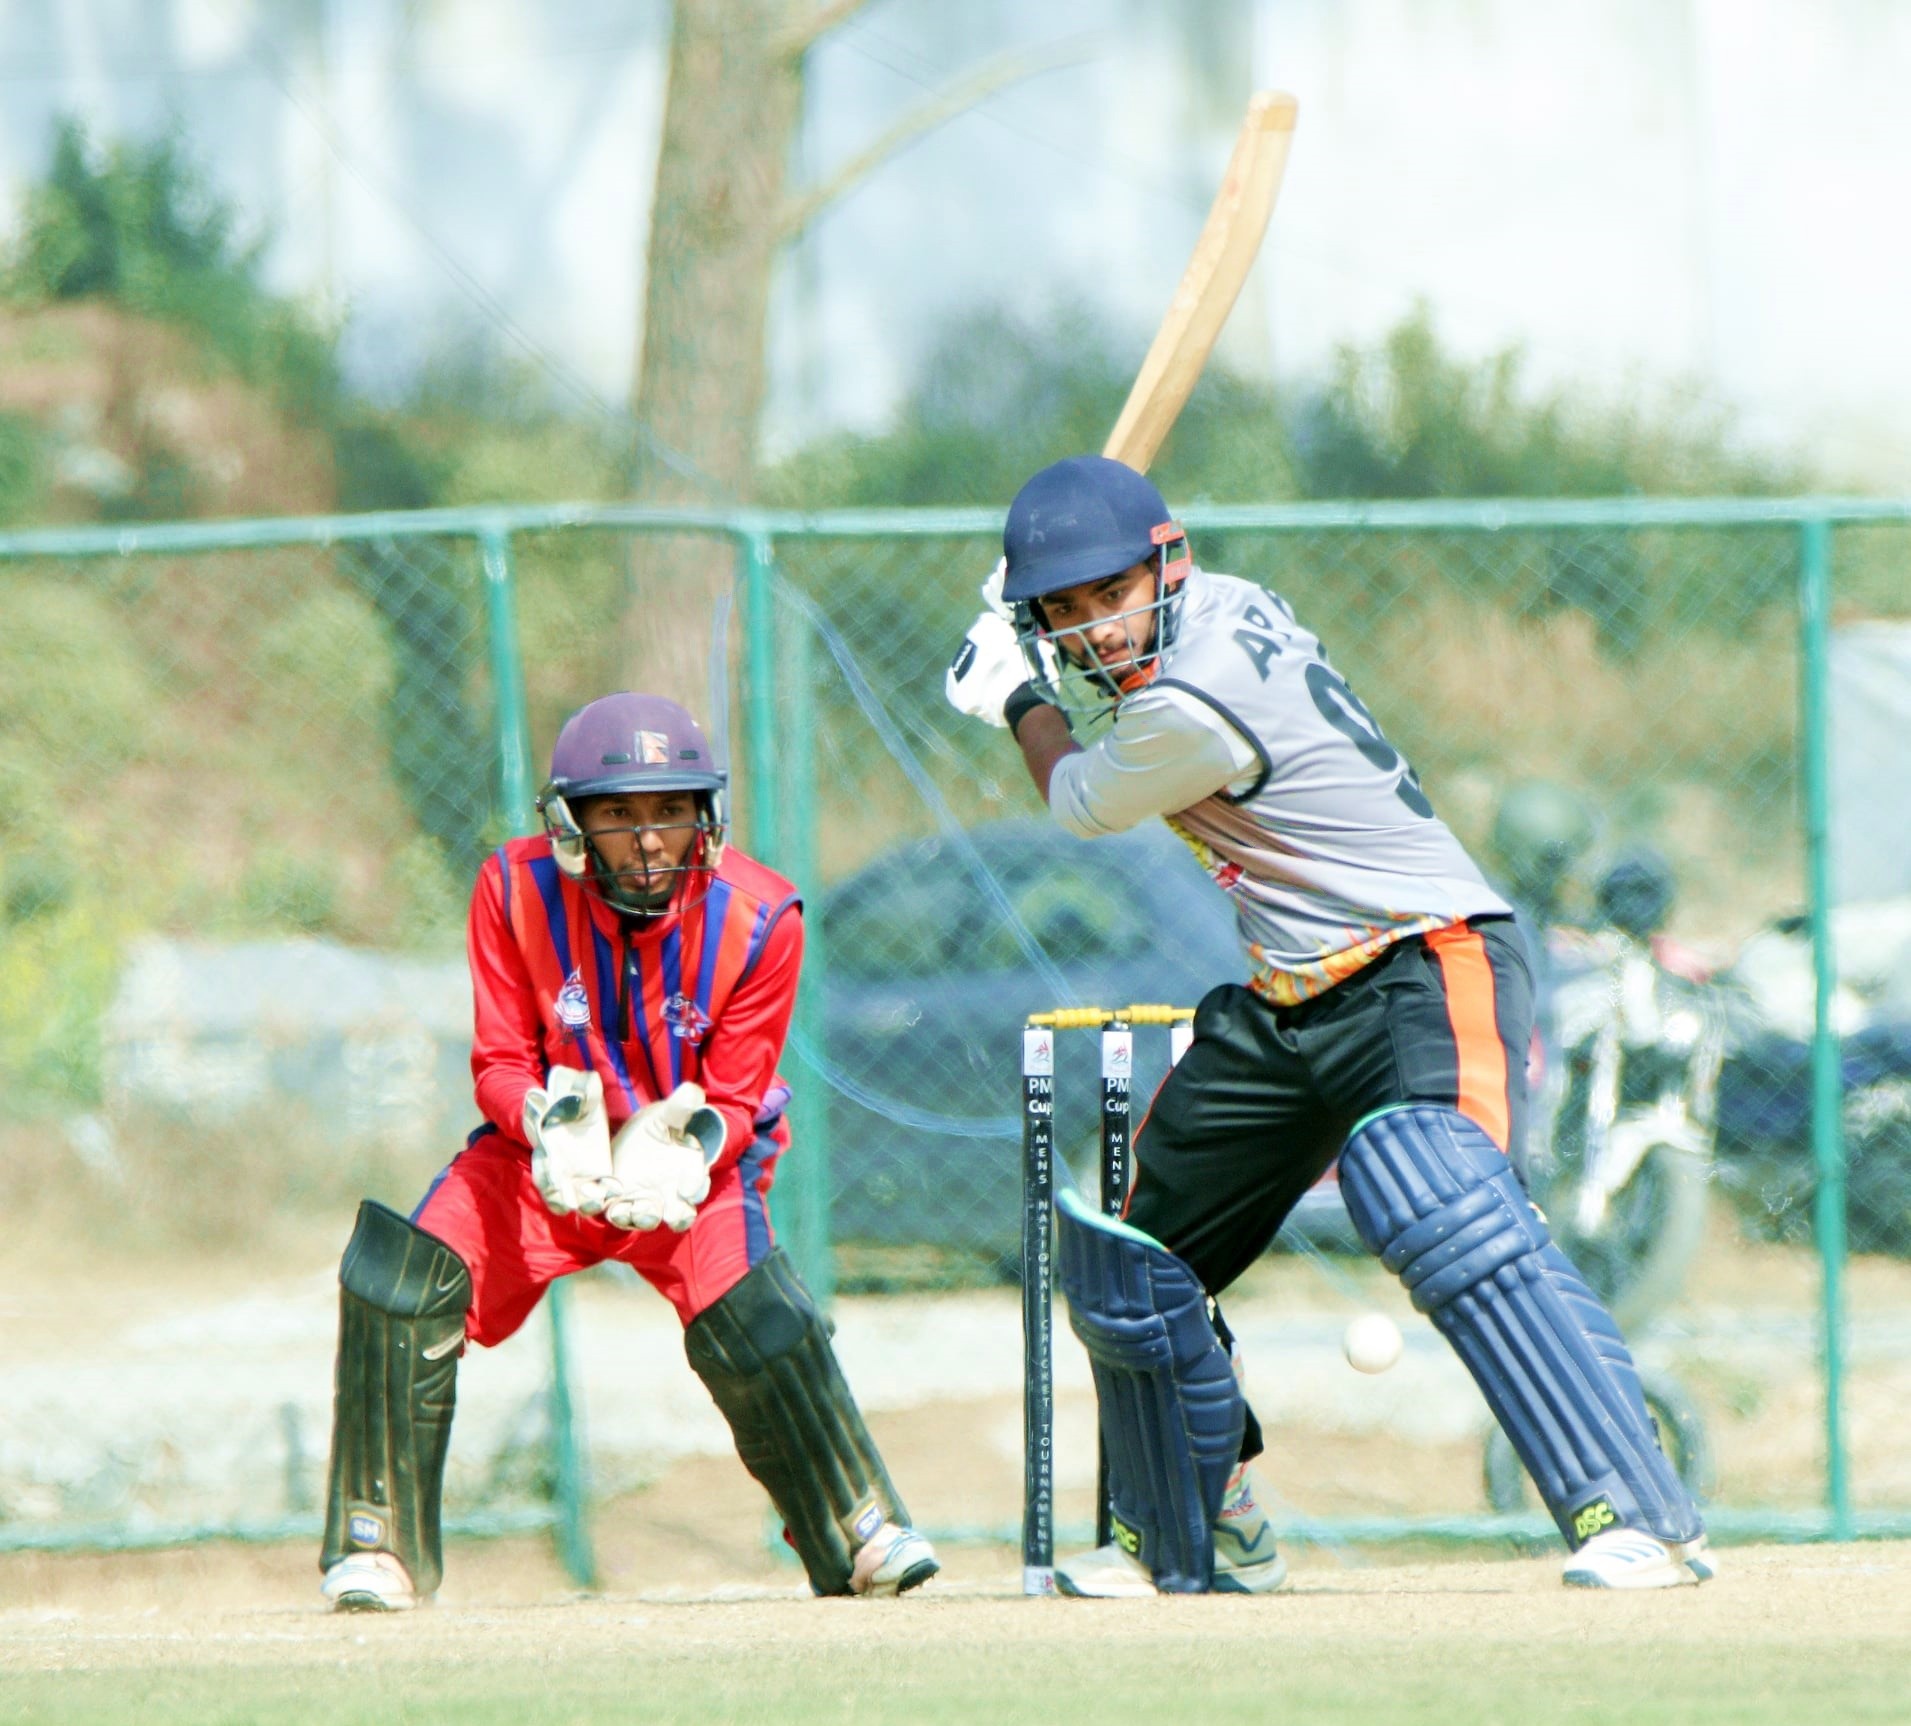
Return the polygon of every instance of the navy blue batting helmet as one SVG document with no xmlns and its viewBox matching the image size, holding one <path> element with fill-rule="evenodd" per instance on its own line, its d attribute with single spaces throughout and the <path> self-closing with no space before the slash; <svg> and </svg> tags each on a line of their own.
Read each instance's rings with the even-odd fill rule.
<svg viewBox="0 0 1911 1726">
<path fill-rule="evenodd" d="M 1010 506 L 1002 539 L 1006 566 L 1003 598 L 1009 602 L 1034 600 L 1063 589 L 1111 576 L 1153 556 L 1163 544 L 1182 536 L 1157 488 L 1143 475 L 1118 461 L 1095 454 L 1062 459 L 1039 471 L 1023 485 Z"/>
</svg>

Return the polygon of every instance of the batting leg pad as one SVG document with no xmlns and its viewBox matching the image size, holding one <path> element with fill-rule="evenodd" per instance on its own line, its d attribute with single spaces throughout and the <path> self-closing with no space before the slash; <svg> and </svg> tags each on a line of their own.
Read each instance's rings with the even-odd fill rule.
<svg viewBox="0 0 1911 1726">
<path fill-rule="evenodd" d="M 465 1315 L 473 1294 L 468 1269 L 452 1249 L 382 1205 L 365 1200 L 340 1268 L 340 1325 L 323 1570 L 354 1551 L 387 1551 L 402 1561 L 419 1596 L 434 1592 L 442 1578 L 441 1490 L 454 1405 L 457 1361 L 465 1343 Z"/>
<path fill-rule="evenodd" d="M 1612 1318 L 1558 1246 L 1501 1152 L 1479 1126 L 1449 1107 L 1413 1104 L 1383 1111 L 1360 1123 L 1340 1155 L 1340 1190 L 1361 1240 L 1395 1273 L 1463 1360 L 1536 1485 L 1571 1549 L 1614 1524 L 1641 1527 L 1668 1541 L 1694 1541 L 1703 1530 L 1698 1510 L 1660 1448 L 1633 1361 Z"/>
<path fill-rule="evenodd" d="M 685 1329 L 686 1354 L 733 1431 L 740 1459 L 773 1501 L 817 1596 L 849 1594 L 854 1555 L 886 1519 L 907 1526 L 908 1515 L 864 1423 L 833 1351 L 828 1327 L 787 1255 L 778 1247 Z"/>
<path fill-rule="evenodd" d="M 1231 1361 L 1209 1318 L 1206 1293 L 1188 1266 L 1149 1237 L 1065 1192 L 1058 1196 L 1058 1260 L 1072 1328 L 1090 1354 L 1117 1541 L 1148 1569 L 1162 1592 L 1206 1593 L 1213 1584 L 1213 1525 L 1219 1514 L 1230 1474 L 1240 1459 L 1247 1411 Z"/>
</svg>

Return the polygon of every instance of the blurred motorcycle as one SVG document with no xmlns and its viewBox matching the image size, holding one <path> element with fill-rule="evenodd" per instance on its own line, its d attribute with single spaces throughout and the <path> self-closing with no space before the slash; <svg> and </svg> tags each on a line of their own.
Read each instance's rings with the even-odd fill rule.
<svg viewBox="0 0 1911 1726">
<path fill-rule="evenodd" d="M 1597 927 L 1546 931 L 1538 1038 L 1539 1071 L 1526 1171 L 1528 1185 L 1563 1248 L 1630 1333 L 1676 1298 L 1703 1235 L 1725 1033 L 1723 1006 L 1702 965 L 1662 936 L 1674 895 L 1670 868 L 1655 852 L 1638 846 L 1620 853 L 1596 884 Z"/>
<path fill-rule="evenodd" d="M 1753 1235 L 1799 1243 L 1811 1239 L 1816 1172 L 1812 1142 L 1812 1048 L 1815 990 L 1809 930 L 1804 918 L 1786 918 L 1749 939 L 1723 981 L 1728 984 L 1729 1036 L 1720 1089 L 1717 1162 L 1718 1182 Z M 1840 905 L 1831 917 L 1838 972 L 1830 1003 L 1831 1024 L 1838 1037 L 1842 1137 L 1846 1168 L 1847 1238 L 1851 1250 L 1911 1258 L 1911 899 Z"/>
<path fill-rule="evenodd" d="M 1704 1233 L 1725 1030 L 1723 1004 L 1702 963 L 1662 934 L 1675 897 L 1672 873 L 1663 858 L 1646 847 L 1621 851 L 1596 882 L 1591 927 L 1556 922 L 1529 935 L 1538 992 L 1533 1103 L 1523 1177 L 1557 1240 L 1630 1337 L 1678 1296 Z M 1679 1382 L 1667 1373 L 1641 1369 L 1641 1387 L 1667 1456 L 1688 1488 L 1703 1502 L 1714 1486 L 1706 1426 Z M 1489 1505 L 1504 1513 L 1531 1503 L 1530 1485 L 1504 1433 L 1494 1428 L 1486 1442 L 1482 1477 Z"/>
</svg>

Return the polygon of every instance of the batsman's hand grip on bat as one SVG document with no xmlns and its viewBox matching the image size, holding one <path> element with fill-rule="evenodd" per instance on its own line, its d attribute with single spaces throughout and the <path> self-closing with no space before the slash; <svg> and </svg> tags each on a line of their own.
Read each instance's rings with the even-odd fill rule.
<svg viewBox="0 0 1911 1726">
<path fill-rule="evenodd" d="M 1010 695 L 1030 678 L 1030 669 L 1009 610 L 1002 597 L 1006 560 L 1001 560 L 979 589 L 985 606 L 965 636 L 945 676 L 945 699 L 959 712 L 1001 729 L 1007 725 L 1004 709 Z M 1039 649 L 1047 676 L 1053 678 L 1052 650 L 1044 646 Z"/>
<path fill-rule="evenodd" d="M 701 1086 L 685 1081 L 665 1098 L 642 1108 L 620 1129 L 611 1148 L 614 1193 L 602 1213 L 613 1226 L 640 1232 L 665 1225 L 678 1234 L 689 1229 L 710 1189 L 709 1168 L 723 1148 L 727 1132 L 721 1114 L 706 1105 Z"/>
<path fill-rule="evenodd" d="M 545 1087 L 532 1089 L 525 1096 L 522 1119 L 525 1137 L 531 1147 L 533 1180 L 552 1215 L 600 1215 L 610 1195 L 613 1175 L 612 1149 L 599 1075 L 560 1066 L 551 1068 Z"/>
</svg>

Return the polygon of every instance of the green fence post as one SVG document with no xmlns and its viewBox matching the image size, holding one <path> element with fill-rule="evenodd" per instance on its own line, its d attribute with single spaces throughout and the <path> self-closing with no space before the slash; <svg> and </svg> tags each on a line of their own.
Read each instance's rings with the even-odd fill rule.
<svg viewBox="0 0 1911 1726">
<path fill-rule="evenodd" d="M 514 576 L 507 533 L 494 527 L 480 531 L 487 604 L 502 806 L 511 830 L 520 836 L 535 831 L 535 813 L 529 765 L 528 723 L 514 603 Z M 577 1401 L 574 1397 L 568 1331 L 568 1291 L 560 1281 L 549 1286 L 545 1302 L 550 1322 L 552 1365 L 549 1399 L 556 1545 L 566 1573 L 581 1586 L 594 1588 L 598 1576 L 587 1521 L 588 1474 Z"/>
<path fill-rule="evenodd" d="M 774 542 L 760 529 L 745 534 L 744 612 L 746 680 L 741 704 L 747 754 L 743 763 L 751 849 L 761 860 L 789 876 L 806 895 L 805 958 L 793 1029 L 806 1046 L 813 1048 L 819 1032 L 823 958 L 815 909 L 814 717 L 807 623 L 777 601 Z M 778 1175 L 778 1208 L 784 1245 L 819 1304 L 828 1305 L 834 1281 L 828 1222 L 829 1184 L 826 1114 L 820 1079 L 813 1075 L 808 1086 L 797 1085 L 790 1113 L 794 1154 Z"/>
<path fill-rule="evenodd" d="M 1843 1417 L 1845 1349 L 1846 1172 L 1842 1130 L 1841 1051 L 1831 1012 L 1837 971 L 1831 923 L 1829 648 L 1831 529 L 1827 520 L 1817 519 L 1802 523 L 1800 568 L 1802 744 L 1809 910 L 1815 982 L 1815 1022 L 1811 1048 L 1813 1157 L 1815 1167 L 1814 1228 L 1822 1265 L 1822 1344 L 1825 1408 L 1827 1506 L 1834 1540 L 1854 1538 Z"/>
<path fill-rule="evenodd" d="M 778 731 L 773 547 L 768 535 L 754 531 L 745 536 L 744 620 L 745 632 L 745 677 L 741 705 L 745 738 L 743 804 L 747 817 L 750 852 L 775 867 L 781 864 L 782 848 L 778 784 L 781 765 L 777 744 Z"/>
<path fill-rule="evenodd" d="M 812 627 L 792 606 L 779 607 L 783 653 L 778 662 L 785 679 L 783 736 L 786 766 L 780 790 L 785 870 L 806 895 L 804 972 L 794 1015 L 796 1038 L 815 1061 L 824 1058 L 827 955 L 821 924 L 814 745 L 816 725 Z M 793 1156 L 788 1177 L 794 1258 L 816 1300 L 827 1310 L 834 1296 L 834 1257 L 830 1226 L 831 1166 L 826 1088 L 820 1074 L 809 1060 L 809 1081 L 794 1092 L 792 1106 Z"/>
</svg>

